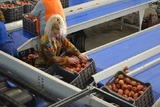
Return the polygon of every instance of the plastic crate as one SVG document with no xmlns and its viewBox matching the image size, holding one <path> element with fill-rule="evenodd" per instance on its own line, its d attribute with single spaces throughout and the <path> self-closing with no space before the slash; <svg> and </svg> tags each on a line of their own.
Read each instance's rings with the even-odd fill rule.
<svg viewBox="0 0 160 107">
<path fill-rule="evenodd" d="M 19 52 L 20 59 L 23 61 L 31 65 L 33 65 L 34 67 L 35 61 L 38 56 L 38 52 L 34 48 L 30 48 Z M 31 55 L 30 57 L 29 55 Z M 33 56 L 34 54 L 35 56 Z M 33 57 L 32 56 L 33 56 Z"/>
<path fill-rule="evenodd" d="M 4 9 L 6 8 L 1 8 L 1 10 L 3 13 L 5 18 L 5 22 L 7 23 L 20 20 L 22 19 L 22 15 L 24 11 L 23 12 L 23 7 L 19 5 L 14 4 L 15 6 L 15 8 L 10 8 Z M 3 4 L 12 4 L 14 3 L 6 2 Z"/>
<path fill-rule="evenodd" d="M 69 0 L 60 0 L 63 7 L 64 8 L 69 7 Z"/>
<path fill-rule="evenodd" d="M 69 71 L 62 67 L 58 65 L 54 64 L 44 71 L 52 75 L 59 75 L 64 78 L 62 80 L 75 86 L 82 89 L 86 88 L 89 83 L 87 82 L 91 81 L 92 77 L 92 75 L 96 73 L 96 69 L 95 64 L 93 60 L 94 59 L 89 59 L 88 62 L 88 66 L 87 66 L 82 70 L 81 71 L 76 73 Z"/>
<path fill-rule="evenodd" d="M 71 43 L 73 43 L 76 48 L 81 52 L 85 52 L 86 51 L 85 48 L 85 40 L 87 36 L 86 35 L 84 31 L 82 30 L 77 32 L 76 32 L 69 35 L 68 36 L 67 38 L 69 39 Z"/>
<path fill-rule="evenodd" d="M 66 72 L 70 75 L 76 76 L 80 75 L 80 77 L 84 83 L 85 82 L 88 81 L 92 76 L 92 75 L 96 73 L 96 69 L 95 64 L 93 59 L 88 59 L 87 66 L 84 68 L 79 72 L 73 72 L 69 71 L 66 69 L 58 65 L 55 65 L 54 67 L 54 71 L 57 71 Z"/>
<path fill-rule="evenodd" d="M 58 70 L 56 69 L 57 67 L 58 66 L 54 64 L 52 65 L 51 66 L 47 68 L 48 67 L 43 67 L 48 69 L 43 70 L 45 71 L 45 72 L 50 74 L 64 81 L 68 83 L 70 83 L 79 75 L 73 75 L 71 74 L 72 73 L 66 72 L 63 70 Z M 59 77 L 60 77 L 61 78 L 59 78 Z"/>
<path fill-rule="evenodd" d="M 117 97 L 112 95 L 97 88 L 93 87 L 87 87 L 87 88 L 78 93 L 75 94 L 59 101 L 60 102 L 57 102 L 50 106 L 55 107 L 66 107 L 64 106 L 70 107 L 74 107 L 73 103 L 83 98 L 83 97 L 90 96 L 91 96 L 92 99 L 92 96 L 101 96 L 104 98 L 102 99 L 109 103 L 111 103 L 115 105 L 115 104 L 117 105 L 121 105 L 119 106 L 121 107 L 135 107 L 135 105 L 129 103 Z M 82 107 L 91 107 L 91 105 L 85 104 L 83 105 L 80 106 Z M 116 107 L 120 107 L 118 106 L 116 106 Z M 133 101 L 132 103 L 134 103 Z"/>
<path fill-rule="evenodd" d="M 71 74 L 68 70 L 67 72 L 63 70 L 55 70 L 56 67 L 57 69 L 57 65 L 53 65 L 49 67 L 45 70 L 44 69 L 45 72 L 50 74 L 68 83 L 77 87 L 81 89 L 83 89 L 87 87 L 87 83 L 85 83 L 82 79 L 80 75 L 76 74 L 75 75 Z"/>
<path fill-rule="evenodd" d="M 87 87 L 87 83 L 86 85 L 79 74 L 73 81 L 70 82 L 72 83 L 69 83 L 81 89 L 83 89 Z"/>
<path fill-rule="evenodd" d="M 153 94 L 152 92 L 152 88 L 150 83 L 144 83 L 136 79 L 126 75 L 124 72 L 120 71 L 118 71 L 105 85 L 103 88 L 104 91 L 105 89 L 105 91 L 110 93 L 120 98 L 121 98 L 126 101 L 133 100 L 135 101 L 135 105 L 139 107 L 150 107 L 154 102 Z M 121 73 L 124 77 L 125 78 L 127 77 L 128 78 L 132 81 L 136 81 L 136 83 L 140 83 L 142 85 L 146 87 L 146 88 L 143 93 L 144 94 L 142 94 L 136 99 L 129 99 L 111 90 L 108 86 L 109 85 L 115 82 L 115 81 Z"/>
<path fill-rule="evenodd" d="M 28 14 L 23 14 L 23 29 L 28 32 L 36 36 L 38 35 L 37 28 L 36 27 L 37 21 L 35 21 L 25 17 L 25 15 L 26 15 Z"/>
</svg>

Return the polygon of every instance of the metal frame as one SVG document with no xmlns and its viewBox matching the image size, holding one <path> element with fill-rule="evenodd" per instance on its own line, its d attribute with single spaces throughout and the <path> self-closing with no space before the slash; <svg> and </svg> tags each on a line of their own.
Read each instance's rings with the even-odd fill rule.
<svg viewBox="0 0 160 107">
<path fill-rule="evenodd" d="M 36 68 L 22 61 L 7 54 L 1 51 L 0 52 L 0 68 L 1 68 L 8 71 L 12 72 L 18 78 L 20 78 L 27 82 L 28 82 L 34 86 L 55 97 L 58 99 L 62 99 L 66 97 L 70 96 L 76 93 L 81 91 L 82 90 L 78 88 L 65 82 L 58 79 Z M 93 107 L 110 107 L 111 104 L 102 100 L 98 98 L 93 96 L 94 97 L 87 97 L 87 96 L 83 98 L 75 103 L 76 106 L 81 106 L 85 104 L 89 105 Z"/>
</svg>

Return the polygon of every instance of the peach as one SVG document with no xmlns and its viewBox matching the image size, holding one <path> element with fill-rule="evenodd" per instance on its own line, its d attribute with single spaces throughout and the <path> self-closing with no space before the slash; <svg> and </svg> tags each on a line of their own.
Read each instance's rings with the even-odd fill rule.
<svg viewBox="0 0 160 107">
<path fill-rule="evenodd" d="M 118 92 L 118 90 L 115 86 L 113 89 L 113 91 Z"/>
<path fill-rule="evenodd" d="M 124 84 L 124 81 L 123 80 L 119 80 L 119 84 L 122 85 Z"/>
<path fill-rule="evenodd" d="M 127 66 L 125 66 L 124 71 L 127 70 L 129 70 L 129 67 Z"/>
<path fill-rule="evenodd" d="M 127 85 L 125 84 L 124 83 L 121 87 L 122 91 L 123 90 L 127 89 Z"/>
<path fill-rule="evenodd" d="M 139 96 L 143 94 L 145 92 L 142 91 L 140 91 L 138 92 Z"/>
<path fill-rule="evenodd" d="M 125 83 L 128 84 L 130 83 L 130 78 L 126 77 L 128 78 L 125 78 Z"/>
<path fill-rule="evenodd" d="M 132 90 L 132 85 L 127 85 L 127 88 L 129 91 Z"/>
<path fill-rule="evenodd" d="M 137 92 L 137 87 L 132 87 L 132 91 L 135 92 Z"/>
<path fill-rule="evenodd" d="M 137 84 L 137 82 L 136 81 L 132 81 L 131 84 L 131 85 L 136 86 Z"/>
<path fill-rule="evenodd" d="M 119 90 L 121 88 L 120 84 L 116 84 L 116 86 Z"/>
<path fill-rule="evenodd" d="M 108 87 L 111 91 L 113 89 L 112 86 L 113 85 L 108 85 Z"/>
<path fill-rule="evenodd" d="M 139 98 L 138 97 L 138 93 L 135 93 L 133 97 L 135 99 Z"/>
<path fill-rule="evenodd" d="M 115 80 L 114 83 L 117 84 L 118 84 L 119 80 Z"/>
<path fill-rule="evenodd" d="M 130 91 L 127 89 L 125 91 L 124 89 L 124 94 L 128 96 L 128 95 Z"/>
<path fill-rule="evenodd" d="M 123 90 L 122 89 L 118 89 L 118 94 L 123 95 Z"/>
<path fill-rule="evenodd" d="M 118 76 L 118 80 L 119 78 L 120 80 L 124 78 L 125 77 L 121 74 L 119 74 Z"/>
<path fill-rule="evenodd" d="M 145 91 L 147 88 L 148 87 L 143 87 L 143 91 Z"/>
<path fill-rule="evenodd" d="M 144 88 L 143 87 L 142 85 L 138 85 L 137 88 L 138 91 L 140 91 Z"/>
</svg>

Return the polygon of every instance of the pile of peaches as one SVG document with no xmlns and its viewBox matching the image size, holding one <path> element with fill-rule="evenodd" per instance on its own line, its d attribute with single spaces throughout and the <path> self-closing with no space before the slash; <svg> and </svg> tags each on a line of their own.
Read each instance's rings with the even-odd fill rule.
<svg viewBox="0 0 160 107">
<path fill-rule="evenodd" d="M 87 60 L 80 60 L 80 63 L 76 64 L 68 64 L 68 63 L 62 66 L 63 68 L 71 72 L 75 72 L 76 73 L 82 71 L 88 64 L 87 65 Z"/>
<path fill-rule="evenodd" d="M 31 65 L 34 65 L 35 60 L 38 58 L 38 53 L 34 53 L 32 54 L 28 54 L 28 56 L 23 56 L 22 59 L 23 61 Z"/>
<path fill-rule="evenodd" d="M 135 100 L 139 98 L 144 92 L 147 88 L 147 87 L 143 85 L 143 84 L 138 81 L 132 79 L 123 75 L 124 74 L 119 74 L 117 78 L 117 79 L 114 80 L 111 84 L 107 85 L 108 88 L 113 91 L 124 97 L 128 99 L 133 99 Z"/>
<path fill-rule="evenodd" d="M 16 4 L 24 6 L 25 5 L 30 5 L 32 3 L 29 1 L 24 0 L 22 1 L 16 0 L 16 2 L 15 0 Z"/>
<path fill-rule="evenodd" d="M 0 8 L 8 10 L 6 9 L 15 9 L 19 7 L 14 4 L 9 4 L 5 3 L 7 4 L 3 3 L 1 5 L 0 3 Z"/>
</svg>

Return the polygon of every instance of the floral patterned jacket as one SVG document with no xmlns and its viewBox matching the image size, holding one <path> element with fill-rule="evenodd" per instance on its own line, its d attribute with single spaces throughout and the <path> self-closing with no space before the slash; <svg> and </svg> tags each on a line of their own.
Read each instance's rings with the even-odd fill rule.
<svg viewBox="0 0 160 107">
<path fill-rule="evenodd" d="M 65 49 L 66 53 L 71 54 L 69 55 L 79 56 L 80 54 L 80 52 L 68 39 L 61 36 L 60 38 L 56 38 L 55 40 L 49 41 L 48 37 L 46 34 L 42 36 L 40 42 L 39 53 L 38 58 L 35 62 L 35 66 L 38 67 L 47 67 L 55 63 L 59 65 L 63 65 L 67 63 L 67 58 L 68 56 L 61 57 L 60 54 L 61 54 L 61 50 L 64 49 Z"/>
</svg>

